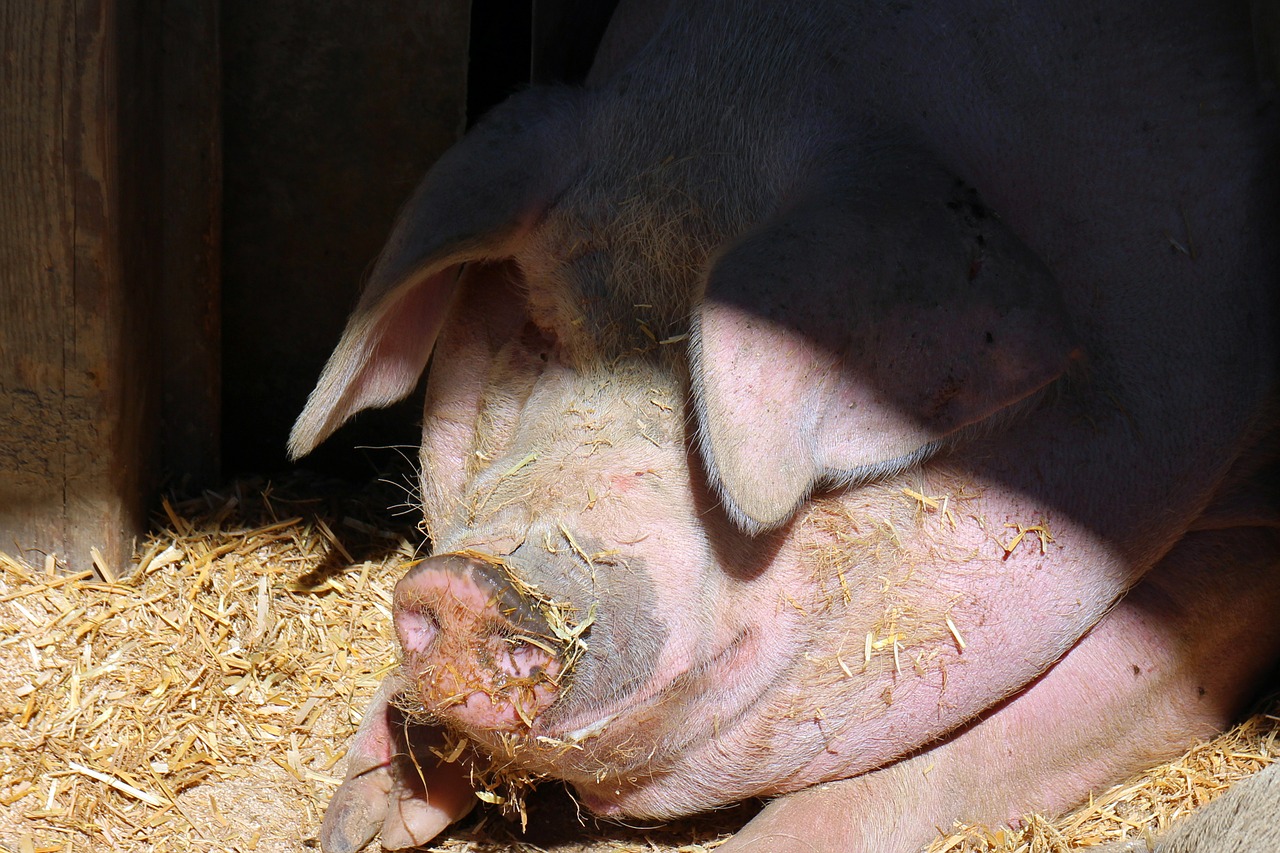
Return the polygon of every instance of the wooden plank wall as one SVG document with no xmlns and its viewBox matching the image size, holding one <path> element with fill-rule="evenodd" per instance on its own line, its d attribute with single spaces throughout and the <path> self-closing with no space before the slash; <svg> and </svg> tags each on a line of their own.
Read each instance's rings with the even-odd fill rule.
<svg viewBox="0 0 1280 853">
<path fill-rule="evenodd" d="M 587 76 L 598 45 L 616 8 L 618 0 L 532 0 L 531 64 L 530 75 L 534 83 L 563 82 L 580 82 Z"/>
<path fill-rule="evenodd" d="M 162 285 L 159 307 L 158 334 L 164 345 L 159 357 L 162 427 L 158 445 L 165 487 L 180 492 L 218 484 L 221 477 L 222 371 L 221 367 L 222 93 L 219 0 L 163 0 L 160 23 L 163 53 L 160 95 L 163 109 L 162 256 Z"/>
<path fill-rule="evenodd" d="M 224 159 L 224 459 L 228 474 L 247 472 L 270 475 L 285 467 L 285 439 L 354 305 L 363 278 L 383 244 L 397 212 L 430 165 L 457 139 L 464 127 L 470 0 L 330 0 L 273 0 L 267 3 L 223 3 Z M 307 467 L 354 478 L 371 478 L 377 465 L 397 459 L 395 451 L 371 452 L 368 461 L 357 445 L 416 445 L 420 440 L 421 398 L 390 410 L 365 412 L 304 462 Z"/>
<path fill-rule="evenodd" d="M 283 463 L 284 434 L 309 390 L 399 206 L 431 162 L 457 138 L 464 125 L 470 0 L 220 3 L 216 0 L 6 0 L 0 4 L 0 550 L 81 570 L 97 547 L 107 567 L 123 566 L 163 486 L 181 490 L 211 485 L 243 469 L 269 473 Z M 417 412 L 403 410 L 382 421 L 364 419 L 373 440 L 385 443 L 390 422 L 408 444 L 416 440 Z M 348 455 L 360 432 L 337 443 Z"/>
</svg>

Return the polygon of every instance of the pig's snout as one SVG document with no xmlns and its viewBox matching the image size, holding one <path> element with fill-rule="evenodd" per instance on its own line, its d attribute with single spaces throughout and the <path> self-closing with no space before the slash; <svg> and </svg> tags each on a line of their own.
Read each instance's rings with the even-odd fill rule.
<svg viewBox="0 0 1280 853">
<path fill-rule="evenodd" d="M 426 711 L 440 720 L 468 730 L 514 731 L 531 728 L 536 717 L 554 702 L 560 690 L 559 679 L 564 668 L 562 646 L 554 637 L 542 615 L 512 587 L 499 568 L 466 554 L 448 554 L 429 558 L 406 574 L 397 584 L 394 596 L 394 622 L 404 656 L 404 667 Z"/>
</svg>

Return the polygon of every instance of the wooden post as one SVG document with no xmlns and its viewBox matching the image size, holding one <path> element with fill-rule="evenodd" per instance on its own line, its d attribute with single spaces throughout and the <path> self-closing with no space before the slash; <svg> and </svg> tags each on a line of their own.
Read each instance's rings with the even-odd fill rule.
<svg viewBox="0 0 1280 853">
<path fill-rule="evenodd" d="M 91 566 L 90 548 L 99 548 L 108 574 L 123 570 L 157 485 L 163 373 L 158 366 L 176 340 L 190 346 L 197 332 L 166 327 L 160 300 L 165 222 L 183 211 L 165 211 L 161 0 L 7 0 L 0 8 L 0 235 L 0 548 L 38 563 L 49 556 L 76 569 Z M 182 63 L 205 64 L 217 53 L 207 45 L 182 57 Z M 177 242 L 190 246 L 192 231 Z M 198 4 L 216 10 L 213 0 Z"/>
</svg>

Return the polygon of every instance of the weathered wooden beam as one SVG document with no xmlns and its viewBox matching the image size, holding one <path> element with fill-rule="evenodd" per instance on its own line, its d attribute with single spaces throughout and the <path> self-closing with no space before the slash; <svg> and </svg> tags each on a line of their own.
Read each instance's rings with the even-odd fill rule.
<svg viewBox="0 0 1280 853">
<path fill-rule="evenodd" d="M 99 549 L 108 568 L 124 566 L 158 483 L 163 361 L 173 361 L 174 344 L 196 346 L 196 333 L 172 327 L 190 321 L 165 316 L 161 277 L 171 265 L 163 251 L 165 233 L 186 233 L 176 222 L 188 208 L 166 210 L 161 0 L 9 0 L 0 7 L 0 228 L 0 548 L 40 562 L 44 555 L 80 569 L 91 565 L 90 548 Z M 205 40 L 189 46 L 181 61 L 189 66 L 216 61 L 216 47 Z M 206 141 L 217 138 L 208 124 L 196 124 Z"/>
</svg>

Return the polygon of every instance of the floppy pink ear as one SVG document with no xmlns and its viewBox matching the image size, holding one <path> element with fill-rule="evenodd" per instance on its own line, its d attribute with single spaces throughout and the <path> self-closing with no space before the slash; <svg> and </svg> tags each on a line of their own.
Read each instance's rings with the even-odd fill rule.
<svg viewBox="0 0 1280 853">
<path fill-rule="evenodd" d="M 524 92 L 497 108 L 433 166 L 401 213 L 337 345 L 292 430 L 289 441 L 290 458 L 304 456 L 355 413 L 365 408 L 387 406 L 410 393 L 424 369 L 453 296 L 461 264 L 510 257 L 557 189 L 557 180 L 568 164 L 553 148 L 555 134 L 570 120 L 572 102 L 559 90 L 537 89 Z"/>
<path fill-rule="evenodd" d="M 1069 321 L 1056 283 L 1033 253 L 958 181 L 938 167 L 912 158 L 877 176 L 871 188 L 843 176 L 832 177 L 728 249 L 710 271 L 705 299 L 696 312 L 691 339 L 691 366 L 699 440 L 708 472 L 732 517 L 751 533 L 784 523 L 817 486 L 861 482 L 895 473 L 920 461 L 964 427 L 986 421 L 1062 375 L 1075 351 Z"/>
</svg>

